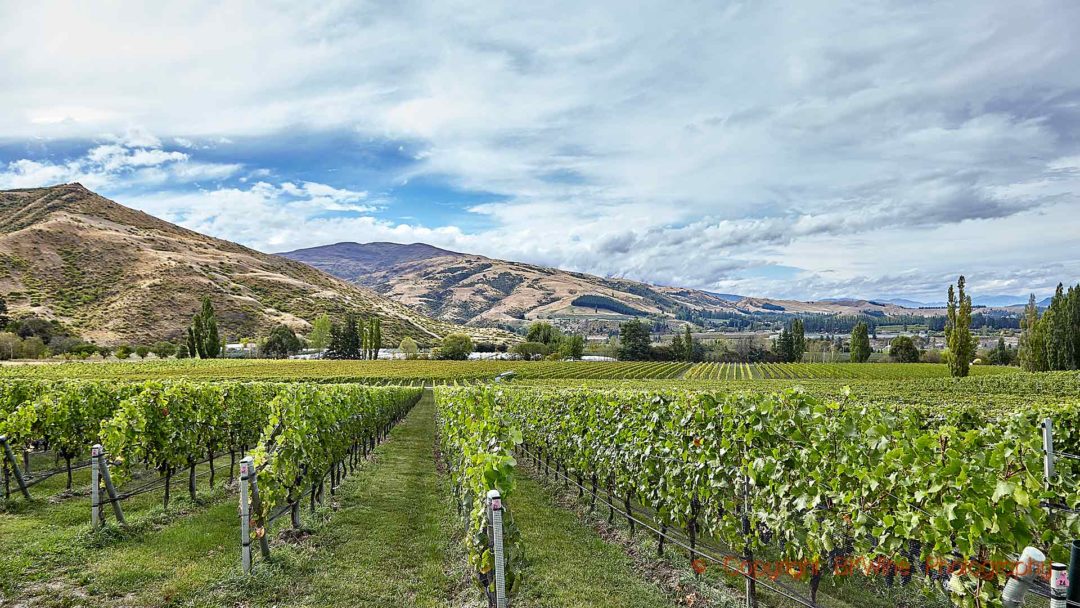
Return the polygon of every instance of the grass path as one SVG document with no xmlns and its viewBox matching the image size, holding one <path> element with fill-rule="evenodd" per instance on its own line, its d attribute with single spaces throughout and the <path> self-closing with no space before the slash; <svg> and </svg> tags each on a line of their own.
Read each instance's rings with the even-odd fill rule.
<svg viewBox="0 0 1080 608">
<path fill-rule="evenodd" d="M 578 607 L 613 608 L 671 608 L 674 604 L 661 591 L 634 572 L 632 562 L 621 547 L 606 542 L 573 513 L 554 504 L 547 490 L 530 478 L 521 476 L 511 504 L 515 519 L 520 529 L 530 563 L 520 595 L 515 601 L 515 607 L 522 608 Z"/>
<path fill-rule="evenodd" d="M 319 551 L 313 557 L 320 567 L 303 581 L 305 590 L 277 606 L 335 606 L 350 607 L 401 606 L 432 607 L 445 605 L 449 583 L 444 568 L 448 543 L 449 514 L 434 465 L 434 404 L 429 392 L 404 421 L 392 433 L 392 439 L 378 450 L 377 463 L 351 478 L 339 498 L 341 507 L 329 527 L 318 534 Z"/>
<path fill-rule="evenodd" d="M 274 542 L 271 562 L 256 560 L 255 575 L 245 580 L 239 573 L 237 507 L 232 501 L 137 542 L 124 544 L 104 553 L 86 572 L 86 588 L 92 593 L 109 593 L 111 601 L 104 605 L 248 606 L 347 607 L 351 608 L 400 605 L 423 607 L 445 607 L 449 585 L 444 568 L 448 534 L 448 513 L 433 462 L 434 405 L 427 395 L 376 450 L 376 458 L 348 477 L 334 499 L 337 512 L 324 511 L 311 522 L 314 533 L 298 543 Z M 287 517 L 278 525 L 287 526 Z"/>
</svg>

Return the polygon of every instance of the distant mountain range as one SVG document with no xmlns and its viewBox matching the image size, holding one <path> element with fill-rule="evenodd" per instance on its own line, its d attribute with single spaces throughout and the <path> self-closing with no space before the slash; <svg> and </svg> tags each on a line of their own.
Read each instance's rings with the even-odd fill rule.
<svg viewBox="0 0 1080 608">
<path fill-rule="evenodd" d="M 997 295 L 995 296 L 973 296 L 972 301 L 974 306 L 982 306 L 998 308 L 1021 306 L 1026 306 L 1030 296 Z M 872 301 L 893 304 L 907 308 L 942 308 L 946 306 L 946 301 L 932 302 L 923 302 L 902 298 L 876 298 Z M 1037 306 L 1044 307 L 1049 305 L 1051 298 L 1047 298 L 1037 302 Z M 824 301 L 836 302 L 851 301 L 851 298 L 833 298 Z"/>
<path fill-rule="evenodd" d="M 370 288 L 387 297 L 439 319 L 472 326 L 519 325 L 538 319 L 558 319 L 572 321 L 610 321 L 648 315 L 686 318 L 688 313 L 711 317 L 778 313 L 867 314 L 886 315 L 914 314 L 927 316 L 944 313 L 910 300 L 892 301 L 853 299 L 834 299 L 808 302 L 753 297 L 655 285 L 624 279 L 606 278 L 593 275 L 445 250 L 424 243 L 404 244 L 379 242 L 371 243 L 341 243 L 281 253 L 285 257 L 311 265 L 336 276 Z"/>
<path fill-rule="evenodd" d="M 58 321 L 99 344 L 144 343 L 165 339 L 181 339 L 204 294 L 212 298 L 224 335 L 232 340 L 263 335 L 275 324 L 283 323 L 305 333 L 314 319 L 324 312 L 338 319 L 349 313 L 382 317 L 385 344 L 390 345 L 407 335 L 422 344 L 430 344 L 448 333 L 464 330 L 459 326 L 431 318 L 372 291 L 303 264 L 188 230 L 106 199 L 75 183 L 51 187 L 0 191 L 0 291 L 14 316 L 32 315 Z M 509 334 L 491 329 L 467 328 L 475 340 L 504 341 L 515 339 Z"/>
</svg>

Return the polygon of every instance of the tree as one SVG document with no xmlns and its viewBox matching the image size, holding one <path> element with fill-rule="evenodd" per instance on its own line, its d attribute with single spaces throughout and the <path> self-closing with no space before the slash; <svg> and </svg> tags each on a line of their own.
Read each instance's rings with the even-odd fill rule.
<svg viewBox="0 0 1080 608">
<path fill-rule="evenodd" d="M 34 337 L 39 337 L 45 342 L 50 342 L 57 333 L 58 324 L 42 318 L 31 316 L 22 319 L 15 323 L 14 331 L 23 339 Z"/>
<path fill-rule="evenodd" d="M 30 359 L 37 359 L 46 356 L 47 349 L 43 340 L 37 336 L 33 336 L 22 341 L 20 357 Z"/>
<path fill-rule="evenodd" d="M 676 356 L 681 360 L 687 362 L 693 362 L 698 359 L 700 349 L 700 345 L 693 339 L 691 329 L 689 325 L 684 325 L 684 336 L 682 342 L 682 346 L 683 350 L 680 357 Z"/>
<path fill-rule="evenodd" d="M 532 360 L 544 357 L 551 353 L 551 347 L 544 343 L 527 341 L 515 345 L 511 350 L 512 353 L 526 360 Z"/>
<path fill-rule="evenodd" d="M 346 319 L 342 326 L 332 325 L 329 345 L 325 357 L 332 359 L 363 359 L 363 342 L 358 321 L 354 315 L 346 315 Z"/>
<path fill-rule="evenodd" d="M 115 354 L 117 359 L 125 360 L 129 358 L 132 354 L 132 350 L 129 346 L 123 345 L 116 349 Z"/>
<path fill-rule="evenodd" d="M 957 281 L 956 289 L 950 284 L 948 292 L 948 301 L 947 320 L 945 329 L 947 346 L 950 352 L 949 364 L 951 375 L 955 377 L 965 377 L 969 374 L 971 362 L 974 356 L 975 346 L 971 334 L 971 297 L 965 291 L 965 278 L 962 274 Z"/>
<path fill-rule="evenodd" d="M 775 347 L 775 351 L 780 361 L 785 362 L 789 362 L 793 361 L 794 345 L 794 336 L 785 325 L 776 341 Z"/>
<path fill-rule="evenodd" d="M 1060 370 L 1075 369 L 1078 364 L 1076 353 L 1077 345 L 1075 339 L 1079 329 L 1073 326 L 1073 309 L 1077 296 L 1076 290 L 1070 288 L 1068 295 L 1064 292 L 1063 285 L 1059 283 L 1049 306 L 1043 316 L 1043 331 L 1048 368 L 1052 370 Z"/>
<path fill-rule="evenodd" d="M 1023 324 L 1019 352 L 1020 361 L 1023 368 L 1030 371 L 1061 370 L 1080 369 L 1080 284 L 1065 291 L 1063 285 L 1059 284 L 1047 308 L 1040 317 L 1034 299 L 1034 294 L 1030 297 Z"/>
<path fill-rule="evenodd" d="M 896 336 L 890 343 L 890 348 L 889 352 L 890 358 L 897 362 L 904 363 L 915 363 L 919 361 L 921 353 L 910 336 Z"/>
<path fill-rule="evenodd" d="M 141 359 L 145 359 L 146 357 L 151 351 L 150 347 L 144 345 L 136 346 L 134 350 L 136 355 Z"/>
<path fill-rule="evenodd" d="M 330 340 L 330 332 L 332 325 L 330 317 L 326 314 L 322 314 L 313 321 L 312 329 L 308 337 L 308 341 L 312 348 L 319 350 L 323 350 L 328 347 Z"/>
<path fill-rule="evenodd" d="M 993 365 L 1012 365 L 1016 357 L 1016 353 L 1006 345 L 1004 337 L 999 337 L 999 340 L 995 348 L 990 351 L 987 358 L 989 363 Z"/>
<path fill-rule="evenodd" d="M 8 309 L 6 301 L 1 295 L 0 298 L 0 331 L 6 328 L 10 321 L 8 314 Z"/>
<path fill-rule="evenodd" d="M 471 338 L 466 334 L 454 333 L 444 337 L 436 353 L 436 358 L 446 360 L 467 360 L 473 349 L 473 344 Z"/>
<path fill-rule="evenodd" d="M 373 360 L 377 360 L 382 346 L 381 321 L 380 317 L 373 317 L 369 322 L 369 337 L 368 341 L 369 347 L 369 358 Z"/>
<path fill-rule="evenodd" d="M 185 351 L 187 357 L 197 358 L 199 356 L 198 349 L 198 342 L 195 336 L 195 328 L 194 326 L 196 322 L 201 323 L 201 321 L 194 320 L 192 325 L 187 329 L 187 341 Z"/>
<path fill-rule="evenodd" d="M 187 344 L 182 343 L 177 346 L 177 350 L 175 355 L 177 359 L 185 359 L 190 357 L 190 355 Z"/>
<path fill-rule="evenodd" d="M 417 343 L 410 337 L 406 336 L 401 341 L 398 348 L 405 355 L 406 359 L 415 359 L 419 351 Z"/>
<path fill-rule="evenodd" d="M 581 359 L 584 353 L 585 341 L 583 336 L 576 334 L 572 334 L 564 337 L 560 342 L 559 352 L 562 357 L 574 360 Z"/>
<path fill-rule="evenodd" d="M 262 344 L 260 350 L 262 355 L 268 358 L 285 358 L 300 351 L 302 347 L 300 340 L 291 328 L 283 324 L 279 324 L 272 328 L 266 340 Z"/>
<path fill-rule="evenodd" d="M 194 317 L 188 331 L 188 343 L 190 351 L 200 358 L 211 359 L 220 357 L 224 351 L 222 338 L 219 334 L 215 311 L 209 296 L 204 296 L 200 310 Z"/>
<path fill-rule="evenodd" d="M 861 363 L 866 362 L 869 358 L 872 352 L 869 340 L 869 333 L 867 324 L 860 321 L 852 330 L 850 342 L 850 349 L 851 353 L 850 358 L 851 362 Z"/>
<path fill-rule="evenodd" d="M 793 339 L 792 357 L 792 361 L 797 362 L 801 361 L 804 353 L 807 351 L 805 336 L 805 329 L 803 320 L 799 319 L 792 320 L 792 327 L 791 331 Z"/>
<path fill-rule="evenodd" d="M 650 356 L 650 349 L 651 341 L 649 327 L 639 320 L 635 319 L 620 325 L 619 341 L 620 339 L 619 359 L 628 361 L 639 360 L 648 360 Z"/>
<path fill-rule="evenodd" d="M 546 322 L 535 322 L 529 326 L 526 337 L 526 342 L 536 342 L 545 344 L 553 348 L 557 345 L 562 336 L 561 332 L 551 324 Z"/>
<path fill-rule="evenodd" d="M 671 352 L 672 356 L 677 360 L 683 360 L 685 357 L 685 350 L 684 341 L 682 335 L 678 332 L 672 337 Z"/>
<path fill-rule="evenodd" d="M 151 349 L 151 352 L 157 357 L 162 359 L 170 357 L 176 354 L 177 350 L 177 346 L 168 341 L 156 342 Z"/>
<path fill-rule="evenodd" d="M 0 334 L 0 360 L 9 360 L 19 358 L 21 351 L 21 339 L 15 333 L 5 332 Z"/>
</svg>

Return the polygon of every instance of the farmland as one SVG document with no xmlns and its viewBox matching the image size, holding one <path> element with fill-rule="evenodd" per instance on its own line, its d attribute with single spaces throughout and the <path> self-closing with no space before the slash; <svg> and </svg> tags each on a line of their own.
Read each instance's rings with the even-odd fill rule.
<svg viewBox="0 0 1080 608">
<path fill-rule="evenodd" d="M 742 579 L 713 557 L 798 561 L 868 556 L 915 559 L 945 554 L 971 559 L 1004 559 L 1027 543 L 1059 548 L 1078 533 L 1076 519 L 1039 506 L 1044 501 L 1080 504 L 1075 463 L 1063 460 L 1050 492 L 1044 483 L 1038 420 L 1053 418 L 1059 450 L 1080 454 L 1080 376 L 1076 372 L 1024 373 L 1008 368 L 975 367 L 973 378 L 950 379 L 942 366 L 927 364 L 782 364 L 442 361 L 181 361 L 136 363 L 11 366 L 0 369 L 0 432 L 27 456 L 16 459 L 30 484 L 31 500 L 23 498 L 10 466 L 0 514 L 0 596 L 33 606 L 155 604 L 167 595 L 176 605 L 352 605 L 365 592 L 379 606 L 414 588 L 415 605 L 482 605 L 475 581 L 491 582 L 484 494 L 497 487 L 506 501 L 507 576 L 514 606 L 578 605 L 579 597 L 605 590 L 587 606 L 672 606 L 681 592 L 720 607 L 743 596 Z M 926 576 L 892 587 L 873 577 L 825 576 L 760 579 L 754 593 L 766 606 L 804 605 L 788 597 L 811 598 L 823 606 L 960 606 L 964 597 Z M 236 511 L 240 456 L 251 455 L 260 497 L 251 506 L 252 575 L 241 574 Z M 97 530 L 90 527 L 90 444 L 104 445 L 117 495 L 102 493 Z M 599 562 L 610 572 L 603 582 L 578 576 Z M 639 574 L 660 567 L 670 569 L 682 583 Z M 973 577 L 955 582 L 970 593 L 983 593 Z M 417 558 L 394 557 L 404 549 Z"/>
<path fill-rule="evenodd" d="M 513 371 L 519 378 L 542 380 L 577 379 L 645 380 L 853 379 L 890 379 L 945 378 L 950 375 L 947 366 L 940 364 L 763 363 L 600 362 L 580 361 L 571 362 L 477 361 L 325 361 L 236 359 L 232 360 L 183 360 L 109 363 L 72 363 L 0 366 L 0 378 L 149 380 L 156 379 L 295 381 L 331 382 L 444 382 L 489 380 L 502 373 Z M 1018 372 L 1016 368 L 997 366 L 977 366 L 972 368 L 972 376 L 1010 375 Z"/>
</svg>

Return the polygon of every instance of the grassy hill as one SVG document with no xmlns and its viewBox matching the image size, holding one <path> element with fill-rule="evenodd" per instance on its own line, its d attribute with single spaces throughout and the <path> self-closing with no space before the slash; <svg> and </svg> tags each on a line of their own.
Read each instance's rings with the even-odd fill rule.
<svg viewBox="0 0 1080 608">
<path fill-rule="evenodd" d="M 306 265 L 191 231 L 106 199 L 75 183 L 45 188 L 0 191 L 0 292 L 7 300 L 14 316 L 33 315 L 59 321 L 87 338 L 103 345 L 180 338 L 204 295 L 210 295 L 217 310 L 220 323 L 227 338 L 255 337 L 279 322 L 304 332 L 321 312 L 337 318 L 349 313 L 381 316 L 386 345 L 394 345 L 407 334 L 424 346 L 460 328 L 428 317 L 380 295 Z M 493 329 L 468 329 L 474 340 L 505 341 L 511 336 Z"/>
</svg>

